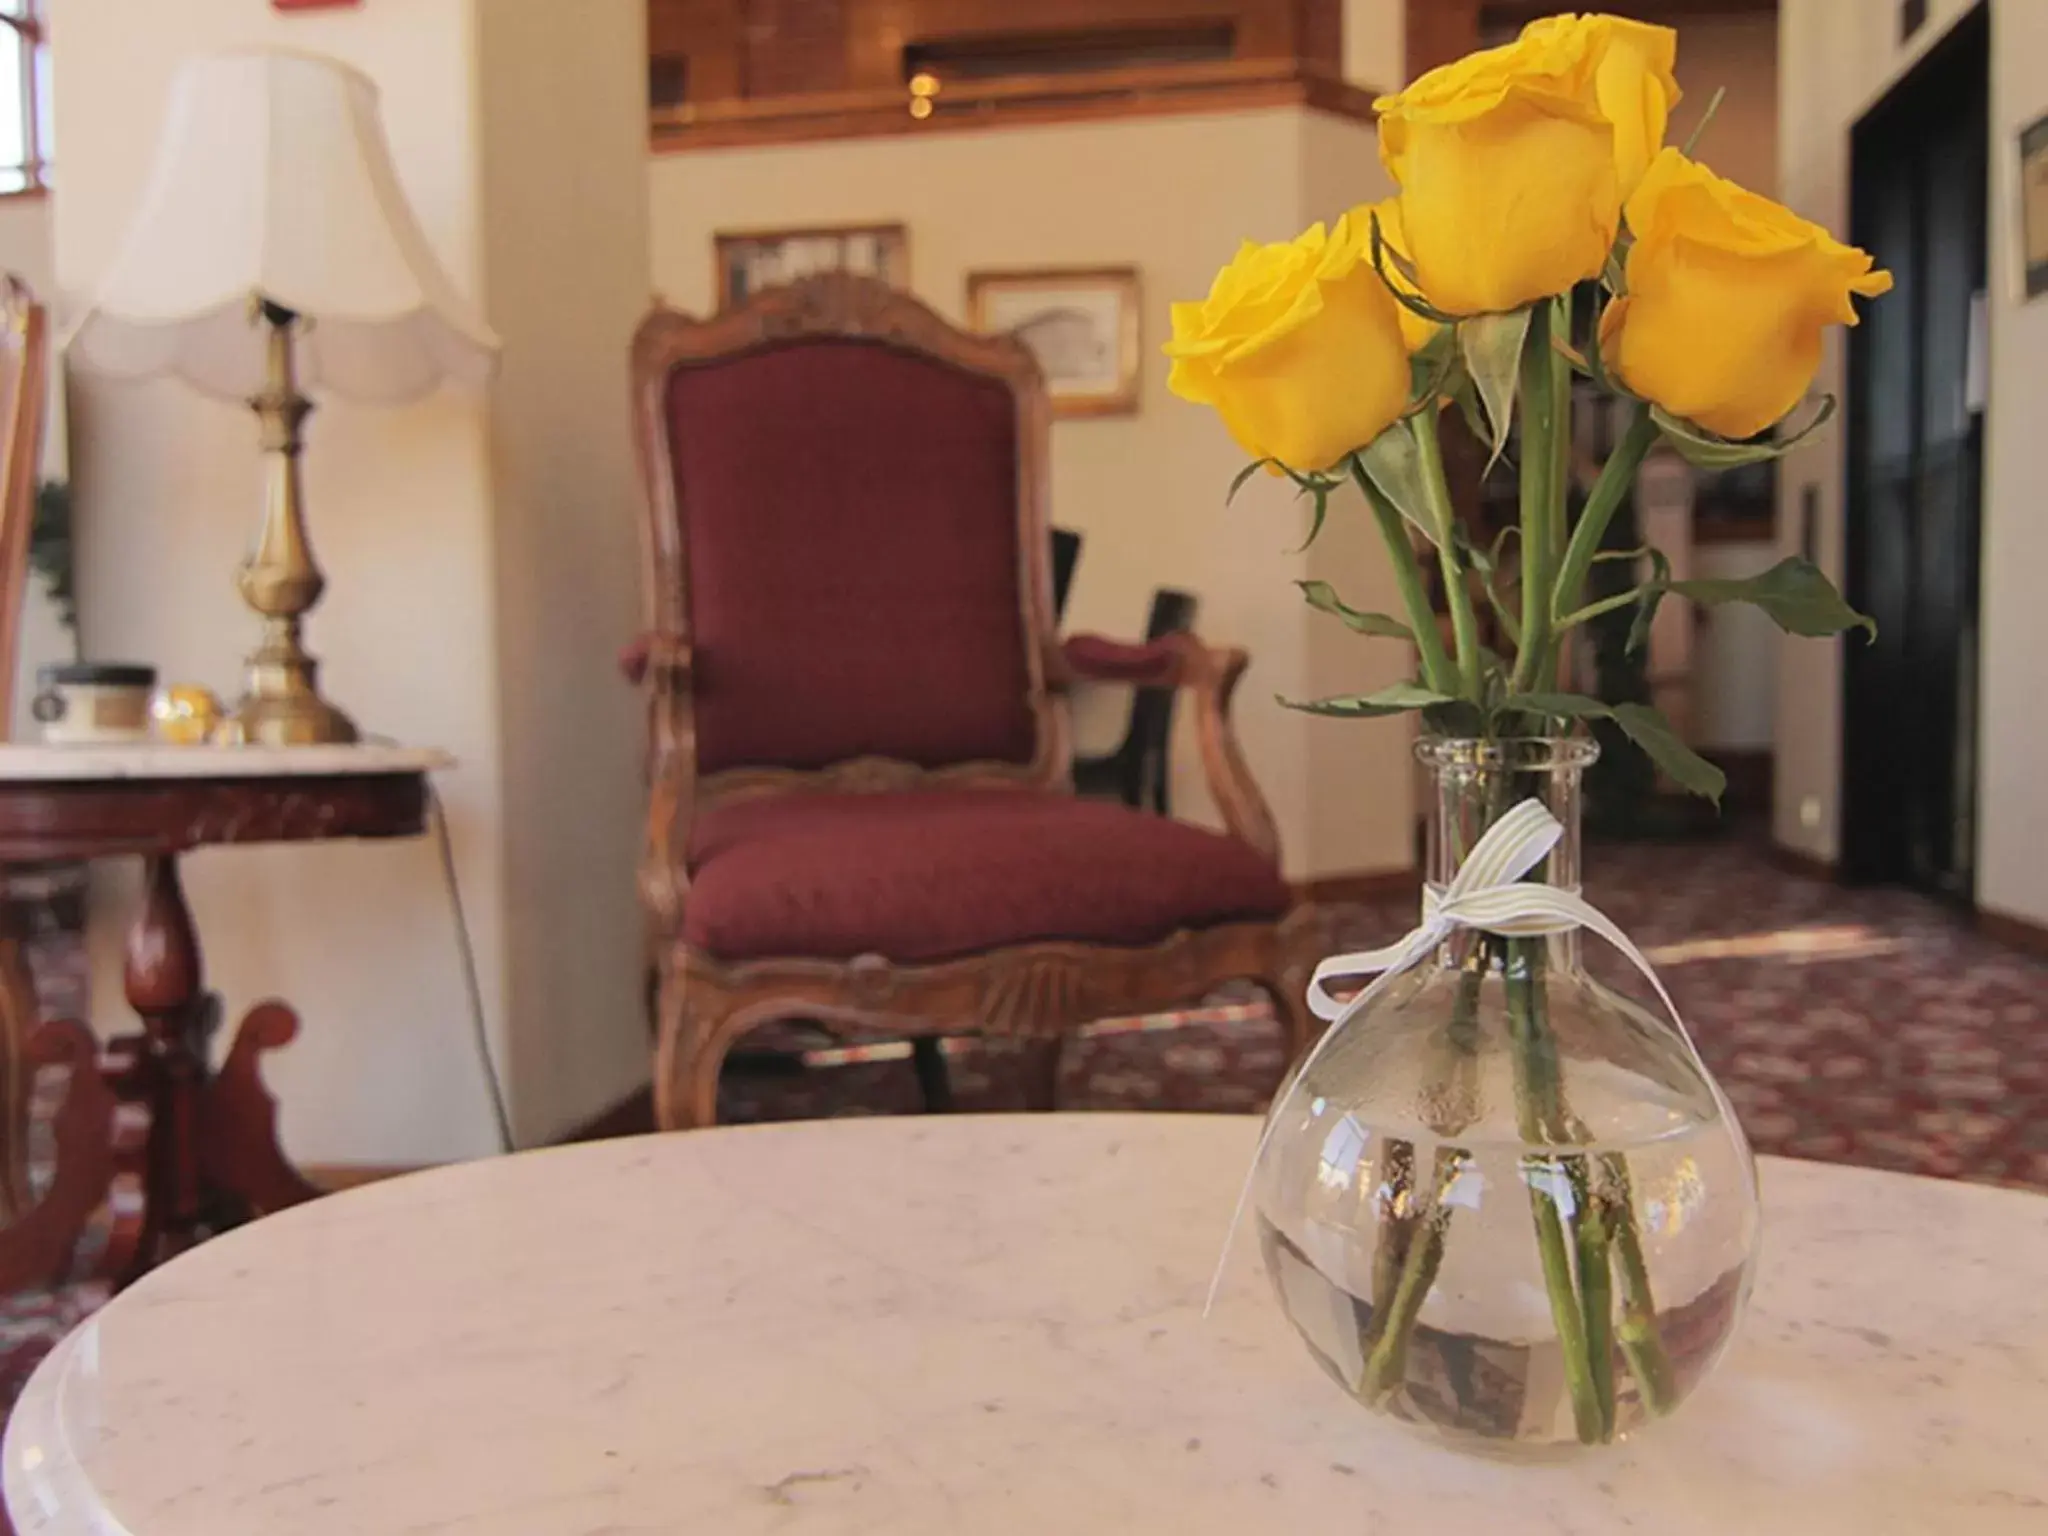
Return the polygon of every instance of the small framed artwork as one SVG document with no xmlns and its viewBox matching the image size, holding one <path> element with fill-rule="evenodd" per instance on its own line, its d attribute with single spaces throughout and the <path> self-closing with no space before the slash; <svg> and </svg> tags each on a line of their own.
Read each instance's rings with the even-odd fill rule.
<svg viewBox="0 0 2048 1536">
<path fill-rule="evenodd" d="M 968 275 L 968 323 L 976 330 L 1013 333 L 1028 346 L 1041 364 L 1055 416 L 1129 415 L 1138 408 L 1141 347 L 1140 324 L 1141 290 L 1137 267 L 1115 267 L 974 272 Z"/>
<path fill-rule="evenodd" d="M 2021 228 L 2025 298 L 2032 299 L 2048 291 L 2048 116 L 2028 125 L 2018 136 Z"/>
<path fill-rule="evenodd" d="M 879 278 L 895 288 L 907 288 L 909 280 L 907 232 L 901 223 L 722 233 L 713 236 L 720 309 L 731 308 L 759 291 L 821 272 L 844 270 Z"/>
</svg>

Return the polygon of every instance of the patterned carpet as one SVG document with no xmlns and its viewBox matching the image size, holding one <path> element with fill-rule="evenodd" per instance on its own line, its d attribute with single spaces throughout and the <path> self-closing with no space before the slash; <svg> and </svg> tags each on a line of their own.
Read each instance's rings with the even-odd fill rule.
<svg viewBox="0 0 2048 1536">
<path fill-rule="evenodd" d="M 1649 951 L 1759 1151 L 1941 1176 L 2048 1188 L 2048 964 L 1980 937 L 1950 909 L 1900 890 L 1848 890 L 1777 870 L 1751 845 L 1723 843 L 1664 848 L 1638 845 L 1592 849 L 1587 895 Z M 1280 1033 L 1263 1003 L 1235 1000 L 1187 1014 L 1099 1025 L 1066 1051 L 1061 1072 L 1061 1108 L 1257 1111 L 1281 1071 Z M 734 1121 L 917 1111 L 922 1101 L 907 1050 L 888 1046 L 812 1055 L 824 1070 L 728 1076 L 721 1114 Z M 961 1109 L 1022 1109 L 1023 1075 L 1013 1053 L 960 1040 L 949 1045 L 949 1067 Z M 1414 923 L 1410 906 L 1342 908 L 1332 924 L 1344 948 L 1384 943 Z M 1639 992 L 1622 964 L 1589 939 L 1588 958 L 1595 970 Z"/>
<path fill-rule="evenodd" d="M 1672 848 L 1603 847 L 1590 850 L 1588 895 L 1650 952 L 1759 1151 L 2048 1190 L 2048 964 L 1981 938 L 1948 908 L 1897 890 L 1852 891 L 1778 871 L 1751 845 L 1723 843 Z M 1283 1067 L 1280 1034 L 1263 1002 L 1226 996 L 1190 1013 L 1096 1026 L 1064 1053 L 1059 1101 L 1064 1109 L 1258 1110 Z M 721 1098 L 731 1121 L 916 1112 L 923 1102 L 907 1047 L 879 1044 L 730 1073 Z M 0 1404 L 8 1403 L 35 1360 L 93 1303 L 91 1294 L 0 1298 Z M 1022 1109 L 1025 1079 L 1015 1052 L 952 1041 L 948 1068 L 961 1110 Z M 1345 948 L 1384 942 L 1413 924 L 1412 907 L 1392 904 L 1336 911 L 1332 929 Z"/>
</svg>

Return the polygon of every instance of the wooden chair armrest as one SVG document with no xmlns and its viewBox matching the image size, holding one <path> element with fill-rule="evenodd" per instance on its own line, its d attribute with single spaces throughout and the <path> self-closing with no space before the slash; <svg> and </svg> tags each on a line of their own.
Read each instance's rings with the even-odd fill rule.
<svg viewBox="0 0 2048 1536">
<path fill-rule="evenodd" d="M 695 756 L 691 693 L 692 655 L 687 641 L 670 633 L 651 631 L 636 636 L 619 654 L 619 668 L 629 682 L 647 686 L 648 757 L 646 770 L 649 792 L 645 840 L 639 872 L 639 885 L 644 905 L 661 926 L 664 941 L 679 928 L 688 884 L 687 845 L 695 791 Z"/>
<path fill-rule="evenodd" d="M 1250 661 L 1245 650 L 1209 647 L 1192 634 L 1180 631 L 1140 645 L 1086 633 L 1068 638 L 1059 649 L 1056 685 L 1064 686 L 1078 679 L 1182 689 L 1191 695 L 1205 777 L 1228 831 L 1278 864 L 1280 855 L 1277 831 L 1269 807 L 1249 769 L 1229 716 L 1230 700 Z"/>
<path fill-rule="evenodd" d="M 687 681 L 692 665 L 691 647 L 678 636 L 655 631 L 638 634 L 622 648 L 617 658 L 621 674 L 628 682 L 637 686 L 652 676 L 659 678 L 664 676 L 675 681 Z"/>
</svg>

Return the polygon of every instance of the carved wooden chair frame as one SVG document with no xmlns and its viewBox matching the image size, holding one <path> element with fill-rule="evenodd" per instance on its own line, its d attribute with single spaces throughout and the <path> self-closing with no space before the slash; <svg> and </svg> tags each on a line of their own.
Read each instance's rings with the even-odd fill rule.
<svg viewBox="0 0 2048 1536">
<path fill-rule="evenodd" d="M 688 889 L 686 854 L 691 823 L 702 809 L 729 798 L 813 791 L 865 792 L 939 785 L 1018 785 L 1071 793 L 1068 688 L 1078 672 L 1189 690 L 1206 775 L 1228 830 L 1277 862 L 1275 825 L 1228 724 L 1228 703 L 1248 660 L 1242 650 L 1214 650 L 1186 634 L 1143 648 L 1094 641 L 1086 656 L 1062 649 L 1053 618 L 1046 497 L 1049 407 L 1039 367 L 1021 342 L 957 330 L 916 299 L 871 279 L 833 272 L 765 293 L 708 321 L 658 308 L 641 324 L 633 348 L 635 426 L 648 512 L 643 524 L 645 629 L 630 666 L 646 686 L 650 798 L 640 889 L 661 946 L 654 1103 L 663 1129 L 713 1124 L 719 1066 L 735 1040 L 774 1018 L 794 1017 L 923 1037 L 966 1033 L 1057 1042 L 1088 1022 L 1191 1004 L 1233 979 L 1255 982 L 1271 994 L 1295 1053 L 1311 1038 L 1304 1006 L 1305 915 L 1179 931 L 1146 948 L 1042 941 L 936 963 L 900 966 L 874 954 L 848 960 L 795 957 L 725 962 L 678 939 Z M 687 550 L 669 449 L 666 398 L 671 375 L 795 338 L 856 338 L 906 350 L 1005 385 L 1015 402 L 1021 622 L 1027 634 L 1028 689 L 1038 745 L 1029 763 L 969 762 L 932 769 L 880 758 L 851 759 L 822 769 L 742 768 L 699 775 L 695 753 Z"/>
<path fill-rule="evenodd" d="M 11 924 L 0 924 L 0 1227 L 8 1239 L 0 1252 L 0 1292 L 52 1285 L 67 1275 L 77 1230 L 104 1191 L 112 1156 L 106 1130 L 113 1103 L 100 1078 L 97 1046 L 90 1032 L 76 1020 L 42 1023 L 32 977 Z M 28 557 L 36 504 L 51 351 L 46 311 L 17 277 L 0 273 L 0 348 L 16 376 L 12 395 L 0 403 L 0 741 L 9 734 L 21 619 L 29 577 Z M 51 1186 L 36 1203 L 29 1188 L 27 1135 L 31 1093 L 40 1070 L 66 1068 L 70 1084 L 50 1129 L 56 1167 Z"/>
</svg>

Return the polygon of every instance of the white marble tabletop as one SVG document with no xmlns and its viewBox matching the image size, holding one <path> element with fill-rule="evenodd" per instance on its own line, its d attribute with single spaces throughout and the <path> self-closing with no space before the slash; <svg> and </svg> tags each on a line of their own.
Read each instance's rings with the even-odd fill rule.
<svg viewBox="0 0 2048 1536">
<path fill-rule="evenodd" d="M 141 741 L 134 744 L 52 745 L 0 744 L 0 781 L 82 782 L 233 777 L 324 777 L 432 772 L 454 767 L 454 759 L 442 750 L 367 743 L 322 746 L 208 745 L 181 746 Z"/>
<path fill-rule="evenodd" d="M 1963 1533 L 2040 1535 L 2048 1517 L 2048 1201 L 2027 1194 L 1765 1159 L 1766 1250 L 1750 1322 L 1728 1361 L 1679 1416 L 1626 1445 L 1560 1463 L 1517 1465 L 1459 1455 L 1368 1416 L 1324 1379 L 1288 1332 L 1246 1242 L 1213 1317 L 1200 1318 L 1201 1297 L 1256 1126 L 1249 1118 L 1080 1115 L 829 1122 L 610 1142 L 481 1162 L 379 1185 L 293 1209 L 207 1245 L 148 1276 L 62 1346 L 34 1377 L 5 1437 L 5 1496 L 22 1536 L 553 1536 L 557 1533 L 888 1533 L 892 1536 L 1385 1536 Z"/>
</svg>

